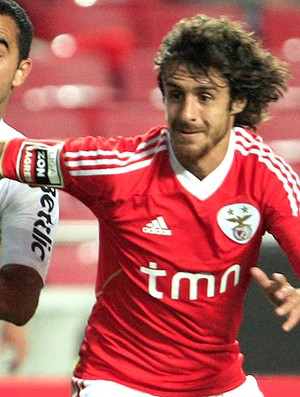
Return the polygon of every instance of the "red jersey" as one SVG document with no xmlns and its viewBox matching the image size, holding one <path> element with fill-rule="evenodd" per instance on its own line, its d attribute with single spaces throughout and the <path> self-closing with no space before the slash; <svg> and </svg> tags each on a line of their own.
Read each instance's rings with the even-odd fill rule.
<svg viewBox="0 0 300 397">
<path fill-rule="evenodd" d="M 236 337 L 242 320 L 242 302 L 250 281 L 249 269 L 256 265 L 263 234 L 267 231 L 273 235 L 287 254 L 296 273 L 300 275 L 299 179 L 288 164 L 268 147 L 259 136 L 241 128 L 233 128 L 226 157 L 211 174 L 201 181 L 182 167 L 174 155 L 166 128 L 159 128 L 133 138 L 116 138 L 90 137 L 68 140 L 62 143 L 13 140 L 7 146 L 2 165 L 4 175 L 32 184 L 47 184 L 60 187 L 86 204 L 100 221 L 100 248 L 96 291 L 97 299 L 90 316 L 80 351 L 80 360 L 74 372 L 77 378 L 110 380 L 153 395 L 165 397 L 197 397 L 223 393 L 244 383 L 243 360 Z"/>
</svg>

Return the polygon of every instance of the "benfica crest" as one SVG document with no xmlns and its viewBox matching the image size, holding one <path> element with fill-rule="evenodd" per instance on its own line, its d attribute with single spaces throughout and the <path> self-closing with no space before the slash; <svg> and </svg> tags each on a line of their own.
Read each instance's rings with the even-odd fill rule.
<svg viewBox="0 0 300 397">
<path fill-rule="evenodd" d="M 244 203 L 238 203 L 230 205 L 224 207 L 218 212 L 217 219 L 218 224 L 222 231 L 232 240 L 240 244 L 244 244 L 248 242 L 254 235 L 259 225 L 260 221 L 260 214 L 258 210 L 252 205 Z"/>
</svg>

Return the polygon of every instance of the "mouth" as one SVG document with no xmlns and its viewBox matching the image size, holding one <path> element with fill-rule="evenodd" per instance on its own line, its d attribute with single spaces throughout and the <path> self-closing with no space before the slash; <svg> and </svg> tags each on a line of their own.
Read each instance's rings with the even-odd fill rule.
<svg viewBox="0 0 300 397">
<path fill-rule="evenodd" d="M 191 130 L 177 129 L 177 132 L 183 135 L 191 135 L 204 134 L 204 131 L 198 130 Z"/>
</svg>

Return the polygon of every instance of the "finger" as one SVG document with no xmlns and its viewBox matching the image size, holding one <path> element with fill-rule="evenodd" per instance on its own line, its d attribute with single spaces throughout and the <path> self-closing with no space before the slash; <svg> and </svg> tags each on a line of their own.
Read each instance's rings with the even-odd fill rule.
<svg viewBox="0 0 300 397">
<path fill-rule="evenodd" d="M 300 316 L 300 293 L 299 289 L 297 289 L 293 288 L 289 283 L 288 285 L 282 288 L 278 291 L 275 294 L 276 298 L 280 300 L 281 300 L 281 305 L 276 309 L 276 313 L 280 315 L 288 315 L 290 311 L 291 312 L 294 311 L 299 314 L 299 318 Z"/>
<path fill-rule="evenodd" d="M 274 296 L 282 302 L 288 300 L 294 300 L 298 299 L 299 302 L 299 296 L 296 290 L 288 283 L 286 283 L 278 289 L 279 290 L 274 291 Z"/>
<path fill-rule="evenodd" d="M 296 314 L 291 313 L 287 320 L 282 325 L 282 329 L 287 332 L 288 332 L 295 328 L 296 326 L 299 322 L 299 316 Z"/>
<path fill-rule="evenodd" d="M 252 267 L 250 270 L 250 272 L 254 280 L 265 290 L 269 290 L 273 285 L 273 281 L 269 279 L 265 272 L 260 269 L 261 268 L 256 267 Z"/>
<path fill-rule="evenodd" d="M 283 286 L 290 285 L 287 280 L 285 276 L 283 274 L 279 273 L 273 273 L 271 277 L 272 277 L 272 278 L 278 285 Z"/>
<path fill-rule="evenodd" d="M 288 283 L 285 278 L 281 278 L 274 281 L 273 289 L 268 292 L 267 294 L 271 302 L 277 306 L 276 313 L 281 316 L 286 315 L 300 302 L 299 297 L 297 290 Z"/>
<path fill-rule="evenodd" d="M 268 299 L 274 306 L 278 307 L 282 305 L 282 300 L 286 298 L 286 294 L 280 293 L 286 286 L 290 286 L 286 279 L 282 274 L 278 273 L 273 273 L 270 279 L 264 271 L 257 267 L 254 267 L 249 270 L 254 279 L 264 291 Z"/>
<path fill-rule="evenodd" d="M 278 306 L 282 303 L 279 301 L 274 297 L 274 292 L 276 288 L 277 281 L 272 280 L 268 278 L 267 274 L 264 271 L 257 267 L 250 268 L 250 272 L 253 278 L 264 292 L 269 300 L 274 306 Z"/>
<path fill-rule="evenodd" d="M 276 314 L 280 316 L 286 316 L 288 317 L 292 311 L 296 311 L 297 310 L 297 306 L 299 306 L 299 298 L 298 298 L 295 296 L 287 296 L 286 298 L 280 301 L 278 306 L 275 310 Z M 300 313 L 300 308 L 298 310 Z"/>
</svg>

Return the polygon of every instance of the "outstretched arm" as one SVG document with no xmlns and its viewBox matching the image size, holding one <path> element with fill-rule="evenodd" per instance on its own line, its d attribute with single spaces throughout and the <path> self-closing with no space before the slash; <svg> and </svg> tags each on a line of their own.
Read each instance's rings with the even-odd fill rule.
<svg viewBox="0 0 300 397">
<path fill-rule="evenodd" d="M 43 283 L 37 271 L 27 266 L 15 264 L 10 264 L 3 267 L 0 271 L 0 293 L 1 297 L 0 302 L 0 319 L 19 325 L 24 325 L 33 315 L 37 307 L 41 290 L 43 286 Z"/>
<path fill-rule="evenodd" d="M 292 330 L 300 321 L 300 288 L 294 288 L 286 279 L 284 275 L 277 273 L 272 274 L 270 279 L 264 271 L 257 267 L 254 267 L 249 270 L 253 278 L 257 282 L 268 298 L 275 306 L 275 313 L 280 316 L 284 316 L 288 319 L 282 325 L 283 330 L 288 331 Z"/>
</svg>

